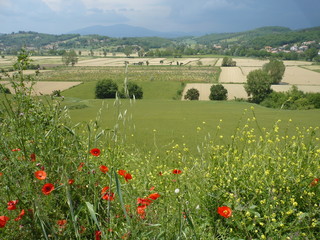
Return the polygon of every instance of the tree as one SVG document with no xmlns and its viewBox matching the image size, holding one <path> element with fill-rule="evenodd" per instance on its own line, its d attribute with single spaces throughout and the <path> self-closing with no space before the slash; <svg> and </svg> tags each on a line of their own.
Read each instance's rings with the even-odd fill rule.
<svg viewBox="0 0 320 240">
<path fill-rule="evenodd" d="M 73 50 L 68 51 L 70 52 L 65 52 L 62 56 L 62 61 L 67 67 L 70 63 L 73 67 L 78 61 L 78 58 L 76 52 Z"/>
<path fill-rule="evenodd" d="M 125 48 L 123 50 L 125 55 L 128 57 L 132 54 L 132 47 L 130 46 L 125 46 Z"/>
<path fill-rule="evenodd" d="M 304 54 L 306 56 L 306 60 L 309 61 L 313 61 L 313 60 L 318 54 L 318 49 L 317 49 L 313 47 L 314 48 L 310 48 L 305 51 Z"/>
<path fill-rule="evenodd" d="M 192 89 L 188 89 L 184 97 L 184 99 L 189 100 L 199 100 L 199 98 L 200 94 L 198 90 L 194 88 L 190 88 Z"/>
<path fill-rule="evenodd" d="M 212 85 L 210 89 L 210 93 L 209 98 L 211 100 L 227 100 L 227 96 L 228 92 L 226 88 L 223 85 L 219 84 L 217 85 Z"/>
<path fill-rule="evenodd" d="M 123 88 L 121 93 L 121 97 L 125 98 L 127 97 L 132 99 L 133 98 L 138 99 L 142 99 L 143 97 L 143 92 L 142 87 L 137 85 L 137 84 L 132 82 L 128 82 L 128 83 L 126 87 L 127 88 Z"/>
<path fill-rule="evenodd" d="M 271 84 L 279 84 L 281 81 L 283 77 L 285 70 L 285 66 L 283 62 L 275 59 L 271 60 L 270 59 L 269 63 L 264 64 L 262 68 L 271 78 Z"/>
<path fill-rule="evenodd" d="M 104 79 L 106 80 L 101 80 L 96 84 L 95 93 L 96 98 L 100 99 L 111 98 L 115 98 L 118 90 L 118 88 L 117 84 L 110 79 Z"/>
<path fill-rule="evenodd" d="M 236 66 L 236 62 L 231 59 L 233 58 L 228 57 L 224 57 L 222 62 L 222 66 L 227 67 L 229 67 Z"/>
<path fill-rule="evenodd" d="M 259 103 L 262 101 L 272 92 L 271 85 L 270 75 L 268 75 L 268 73 L 264 71 L 259 69 L 260 70 L 255 70 L 250 72 L 247 77 L 247 82 L 244 86 L 245 89 L 248 95 L 250 101 L 255 103 Z"/>
</svg>

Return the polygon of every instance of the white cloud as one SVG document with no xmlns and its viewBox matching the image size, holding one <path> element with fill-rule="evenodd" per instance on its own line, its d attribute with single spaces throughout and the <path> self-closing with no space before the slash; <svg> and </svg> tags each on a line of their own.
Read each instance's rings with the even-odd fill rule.
<svg viewBox="0 0 320 240">
<path fill-rule="evenodd" d="M 63 0 L 40 0 L 43 2 L 52 10 L 56 12 L 58 12 L 62 10 L 63 4 L 63 3 L 67 2 Z"/>
<path fill-rule="evenodd" d="M 6 8 L 11 6 L 11 4 L 10 0 L 0 0 L 0 8 Z"/>
</svg>

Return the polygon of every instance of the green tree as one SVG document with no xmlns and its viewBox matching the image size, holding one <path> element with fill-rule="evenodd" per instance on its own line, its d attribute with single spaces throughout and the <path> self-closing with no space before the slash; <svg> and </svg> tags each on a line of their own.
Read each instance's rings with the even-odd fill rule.
<svg viewBox="0 0 320 240">
<path fill-rule="evenodd" d="M 236 62 L 235 61 L 234 62 L 232 58 L 228 57 L 224 57 L 222 62 L 222 66 L 227 67 L 229 67 L 236 66 Z"/>
<path fill-rule="evenodd" d="M 104 79 L 106 80 L 101 80 L 96 84 L 95 93 L 96 98 L 100 99 L 111 98 L 115 98 L 118 90 L 118 88 L 117 84 L 110 79 Z"/>
<path fill-rule="evenodd" d="M 313 61 L 314 58 L 317 57 L 318 53 L 319 50 L 313 47 L 314 48 L 310 48 L 305 51 L 304 54 L 306 56 L 306 60 L 309 61 Z"/>
<path fill-rule="evenodd" d="M 125 55 L 128 57 L 132 54 L 132 50 L 133 51 L 131 46 L 125 46 L 125 48 L 123 50 Z"/>
<path fill-rule="evenodd" d="M 255 70 L 250 72 L 247 77 L 247 82 L 244 86 L 245 89 L 248 95 L 250 101 L 258 104 L 262 101 L 272 92 L 271 85 L 270 75 L 268 75 L 268 73 L 264 71 L 259 69 L 260 70 Z"/>
<path fill-rule="evenodd" d="M 227 96 L 228 92 L 226 88 L 223 85 L 219 84 L 217 85 L 212 85 L 210 89 L 210 93 L 209 98 L 211 100 L 227 100 Z"/>
<path fill-rule="evenodd" d="M 271 78 L 271 84 L 279 84 L 281 81 L 283 77 L 285 70 L 285 66 L 283 62 L 275 59 L 271 60 L 270 59 L 269 63 L 264 64 L 262 68 L 266 73 L 268 73 Z"/>
<path fill-rule="evenodd" d="M 68 51 L 70 52 L 65 52 L 62 56 L 62 61 L 67 67 L 70 63 L 73 67 L 78 61 L 78 58 L 76 52 L 73 50 Z"/>
<path fill-rule="evenodd" d="M 143 97 L 143 92 L 142 87 L 137 85 L 137 84 L 132 82 L 128 82 L 128 83 L 125 89 L 124 87 L 121 92 L 121 97 L 125 98 L 129 98 L 142 99 Z"/>
<path fill-rule="evenodd" d="M 188 89 L 184 97 L 184 99 L 189 100 L 199 100 L 199 96 L 200 96 L 199 90 L 198 90 L 194 88 L 190 88 L 192 89 Z"/>
</svg>

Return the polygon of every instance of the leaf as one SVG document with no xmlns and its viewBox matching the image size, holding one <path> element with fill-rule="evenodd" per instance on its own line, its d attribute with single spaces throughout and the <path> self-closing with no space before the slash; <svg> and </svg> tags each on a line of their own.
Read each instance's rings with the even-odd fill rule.
<svg viewBox="0 0 320 240">
<path fill-rule="evenodd" d="M 96 215 L 98 214 L 94 211 L 93 206 L 91 203 L 87 202 L 86 203 L 87 207 L 91 216 L 91 217 L 99 229 L 99 225 Z"/>
<path fill-rule="evenodd" d="M 120 201 L 121 205 L 122 208 L 125 216 L 128 223 L 130 224 L 130 219 L 127 214 L 127 211 L 126 211 L 122 196 L 122 193 L 120 183 L 118 177 L 118 176 L 115 170 L 114 171 L 116 186 L 117 193 L 119 196 Z"/>
</svg>

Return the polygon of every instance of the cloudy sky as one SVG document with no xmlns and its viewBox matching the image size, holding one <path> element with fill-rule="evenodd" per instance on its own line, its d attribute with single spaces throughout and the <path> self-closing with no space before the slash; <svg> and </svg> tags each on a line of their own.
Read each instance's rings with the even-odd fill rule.
<svg viewBox="0 0 320 240">
<path fill-rule="evenodd" d="M 103 25 L 126 24 L 148 28 L 152 30 L 166 32 L 172 31 L 208 33 L 237 32 L 264 26 L 283 26 L 295 29 L 320 26 L 320 0 L 0 0 L 0 33 L 8 33 L 20 31 L 35 31 L 43 33 L 61 34 L 74 30 L 95 25 Z"/>
</svg>

